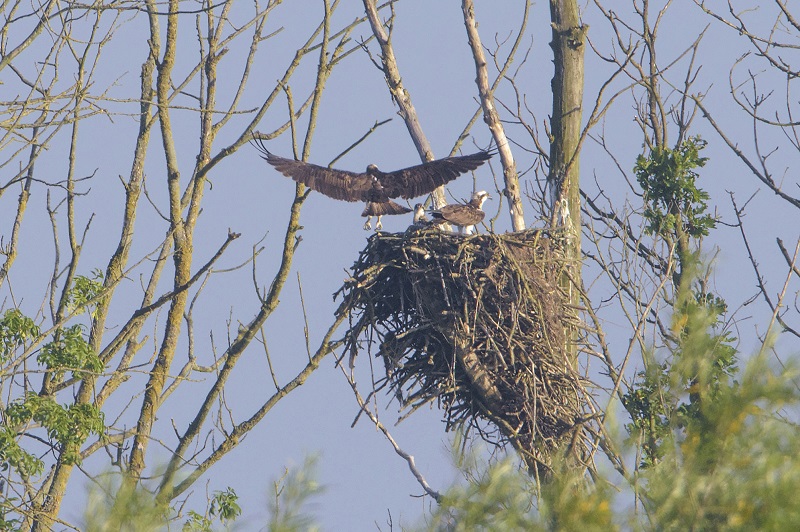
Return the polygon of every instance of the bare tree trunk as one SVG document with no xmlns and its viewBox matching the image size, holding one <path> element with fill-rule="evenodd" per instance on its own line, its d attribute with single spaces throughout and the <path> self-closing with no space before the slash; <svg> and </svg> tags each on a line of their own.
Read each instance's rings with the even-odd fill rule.
<svg viewBox="0 0 800 532">
<path fill-rule="evenodd" d="M 582 107 L 584 88 L 584 42 L 588 26 L 581 25 L 577 0 L 550 0 L 553 54 L 555 70 L 552 82 L 553 102 L 551 125 L 551 142 L 548 187 L 550 194 L 551 222 L 553 227 L 565 228 L 566 254 L 572 264 L 562 280 L 562 285 L 569 295 L 570 302 L 577 306 L 580 296 L 578 288 L 574 284 L 580 280 L 581 229 L 579 154 L 582 131 Z M 576 356 L 578 347 L 574 344 L 575 334 L 568 336 L 573 344 L 570 351 Z"/>
<path fill-rule="evenodd" d="M 552 37 L 551 46 L 553 50 L 555 70 L 552 82 L 553 96 L 553 107 L 551 123 L 551 144 L 548 183 L 550 194 L 553 226 L 565 226 L 575 238 L 572 254 L 577 258 L 580 254 L 580 235 L 579 147 L 581 136 L 582 105 L 584 88 L 584 41 L 588 27 L 580 24 L 577 0 L 550 0 Z"/>
<path fill-rule="evenodd" d="M 162 136 L 162 143 L 167 162 L 167 174 L 170 209 L 170 231 L 172 235 L 174 248 L 173 260 L 175 268 L 174 285 L 175 289 L 187 283 L 191 276 L 192 241 L 191 234 L 191 221 L 183 219 L 180 185 L 180 174 L 172 136 L 169 105 L 169 96 L 171 85 L 171 74 L 175 59 L 178 23 L 178 1 L 171 0 L 167 24 L 166 41 L 163 56 L 159 64 L 156 85 L 156 95 L 159 108 L 158 113 Z M 172 302 L 168 314 L 163 340 L 145 392 L 136 434 L 130 456 L 129 472 L 132 479 L 138 479 L 145 466 L 145 455 L 156 414 L 159 408 L 160 398 L 178 341 L 187 295 L 183 290 Z M 158 52 L 158 26 L 151 26 L 151 41 Z M 156 7 L 150 4 L 149 9 L 156 12 Z"/>
<path fill-rule="evenodd" d="M 490 87 L 483 48 L 478 30 L 478 24 L 475 17 L 473 0 L 462 0 L 462 8 L 465 25 L 476 68 L 476 83 L 478 87 L 485 121 L 491 131 L 501 158 L 503 168 L 505 188 L 504 193 L 508 200 L 513 231 L 520 231 L 525 229 L 525 223 L 518 176 L 515 161 L 506 136 L 504 128 L 494 102 L 493 92 Z"/>
<path fill-rule="evenodd" d="M 567 293 L 569 302 L 576 308 L 580 302 L 580 286 L 575 286 L 581 280 L 581 222 L 579 156 L 582 134 L 582 107 L 584 88 L 584 41 L 588 27 L 581 25 L 577 0 L 550 0 L 554 73 L 552 82 L 553 102 L 551 125 L 551 142 L 548 187 L 550 193 L 551 223 L 554 228 L 559 227 L 564 229 L 564 250 L 567 265 L 561 279 L 562 289 Z M 573 367 L 578 359 L 577 330 L 573 327 L 565 336 L 567 344 L 564 352 L 569 353 Z M 583 462 L 580 457 L 569 457 L 567 461 L 579 467 Z M 580 437 L 576 431 L 582 431 L 581 424 L 574 426 L 573 440 Z M 565 446 L 570 444 L 566 439 Z"/>
<path fill-rule="evenodd" d="M 403 85 L 390 38 L 380 21 L 374 0 L 363 0 L 367 16 L 374 35 L 380 46 L 382 67 L 387 84 L 393 98 L 400 110 L 400 114 L 423 161 L 431 161 L 435 159 L 432 148 L 423 131 L 409 93 Z M 431 193 L 434 208 L 440 208 L 447 203 L 443 187 L 439 187 Z"/>
</svg>

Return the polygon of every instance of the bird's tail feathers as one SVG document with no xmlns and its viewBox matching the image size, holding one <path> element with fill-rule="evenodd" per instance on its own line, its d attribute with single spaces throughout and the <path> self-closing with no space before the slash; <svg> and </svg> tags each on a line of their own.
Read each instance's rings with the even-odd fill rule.
<svg viewBox="0 0 800 532">
<path fill-rule="evenodd" d="M 386 202 L 368 202 L 362 214 L 363 217 L 372 216 L 395 215 L 410 213 L 413 210 L 390 200 Z"/>
</svg>

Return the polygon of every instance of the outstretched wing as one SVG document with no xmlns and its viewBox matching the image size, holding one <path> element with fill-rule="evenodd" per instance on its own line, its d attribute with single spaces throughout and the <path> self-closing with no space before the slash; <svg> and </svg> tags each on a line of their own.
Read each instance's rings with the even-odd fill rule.
<svg viewBox="0 0 800 532">
<path fill-rule="evenodd" d="M 320 193 L 335 199 L 352 202 L 359 201 L 366 201 L 373 188 L 373 180 L 369 175 L 323 167 L 302 161 L 280 157 L 269 152 L 260 140 L 253 144 L 261 152 L 261 156 L 280 173 Z"/>
<path fill-rule="evenodd" d="M 405 199 L 411 199 L 431 192 L 438 187 L 446 184 L 462 174 L 476 169 L 492 157 L 493 152 L 481 151 L 470 155 L 449 157 L 425 163 L 415 166 L 387 173 L 380 177 L 381 184 L 388 197 L 392 198 L 401 197 Z"/>
</svg>

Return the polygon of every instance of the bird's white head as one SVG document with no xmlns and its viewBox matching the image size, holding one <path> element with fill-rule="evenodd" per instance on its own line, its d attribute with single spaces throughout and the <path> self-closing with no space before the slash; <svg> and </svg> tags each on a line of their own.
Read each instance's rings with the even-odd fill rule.
<svg viewBox="0 0 800 532">
<path fill-rule="evenodd" d="M 486 199 L 490 199 L 491 197 L 488 192 L 482 190 L 477 192 L 473 193 L 471 200 L 476 203 L 479 208 L 481 208 L 483 204 Z"/>
<path fill-rule="evenodd" d="M 369 164 L 366 169 L 366 173 L 373 176 L 377 175 L 379 171 L 378 168 L 375 164 Z"/>
<path fill-rule="evenodd" d="M 422 204 L 416 203 L 414 211 L 413 222 L 416 224 L 420 224 L 427 221 L 427 217 L 425 213 L 425 210 Z"/>
</svg>

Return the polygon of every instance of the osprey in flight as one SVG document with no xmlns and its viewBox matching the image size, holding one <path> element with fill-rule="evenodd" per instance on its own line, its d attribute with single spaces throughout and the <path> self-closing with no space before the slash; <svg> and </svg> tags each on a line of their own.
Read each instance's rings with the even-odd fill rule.
<svg viewBox="0 0 800 532">
<path fill-rule="evenodd" d="M 381 229 L 380 217 L 384 215 L 404 214 L 412 210 L 393 202 L 393 198 L 411 199 L 431 192 L 436 188 L 450 182 L 460 175 L 477 168 L 493 156 L 492 152 L 482 151 L 470 155 L 449 157 L 390 172 L 382 172 L 374 164 L 370 164 L 363 173 L 340 170 L 324 167 L 301 161 L 280 157 L 270 153 L 262 142 L 258 141 L 256 145 L 264 159 L 282 174 L 316 191 L 334 199 L 352 202 L 361 201 L 367 202 L 361 216 L 368 217 L 364 229 L 370 229 L 370 216 L 378 216 L 376 229 Z"/>
<path fill-rule="evenodd" d="M 485 216 L 482 206 L 485 200 L 490 198 L 489 194 L 485 191 L 474 192 L 470 201 L 465 204 L 448 204 L 440 209 L 431 211 L 432 224 L 450 223 L 459 227 L 459 233 L 464 234 L 471 234 L 474 230 L 474 226 L 483 220 Z"/>
</svg>

